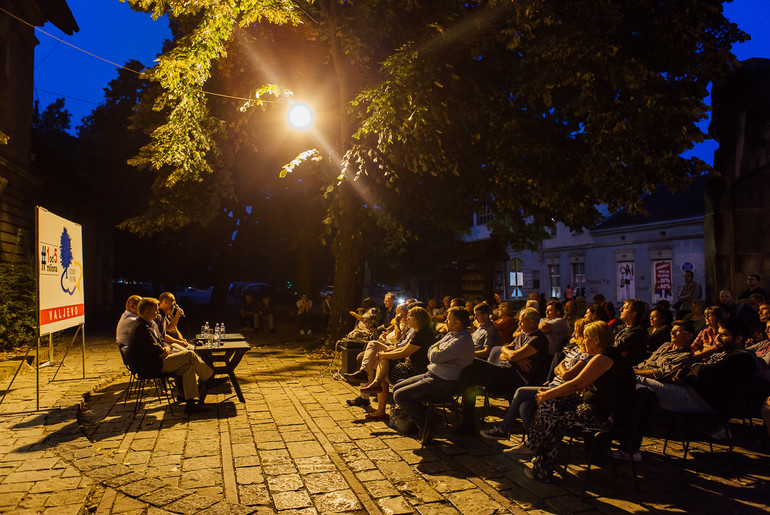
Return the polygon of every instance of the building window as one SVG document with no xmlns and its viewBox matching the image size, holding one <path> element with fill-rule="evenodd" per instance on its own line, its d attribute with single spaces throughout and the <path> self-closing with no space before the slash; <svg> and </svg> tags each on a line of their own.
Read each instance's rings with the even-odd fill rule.
<svg viewBox="0 0 770 515">
<path fill-rule="evenodd" d="M 476 225 L 485 225 L 491 221 L 492 217 L 492 213 L 489 204 L 484 203 L 480 212 L 476 216 Z"/>
<path fill-rule="evenodd" d="M 552 264 L 547 266 L 549 266 L 550 286 L 550 297 L 557 298 L 561 298 L 560 272 L 560 268 L 558 264 Z"/>
<path fill-rule="evenodd" d="M 579 263 L 572 263 L 572 282 L 573 298 L 579 296 L 586 297 L 586 285 L 585 262 Z"/>
<path fill-rule="evenodd" d="M 539 270 L 538 272 L 537 270 L 532 272 L 532 288 L 535 292 L 540 290 L 540 283 Z"/>
</svg>

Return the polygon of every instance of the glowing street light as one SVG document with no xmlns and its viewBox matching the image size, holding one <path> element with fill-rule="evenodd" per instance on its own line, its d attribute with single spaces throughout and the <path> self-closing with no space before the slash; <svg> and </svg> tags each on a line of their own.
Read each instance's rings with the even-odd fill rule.
<svg viewBox="0 0 770 515">
<path fill-rule="evenodd" d="M 313 115 L 312 111 L 308 105 L 303 103 L 297 103 L 292 105 L 288 112 L 288 120 L 290 125 L 295 129 L 302 130 L 309 128 L 311 126 L 313 119 Z"/>
</svg>

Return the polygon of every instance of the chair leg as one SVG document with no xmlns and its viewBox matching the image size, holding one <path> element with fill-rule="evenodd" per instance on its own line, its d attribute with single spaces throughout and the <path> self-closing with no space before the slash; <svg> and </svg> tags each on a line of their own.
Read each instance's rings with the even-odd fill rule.
<svg viewBox="0 0 770 515">
<path fill-rule="evenodd" d="M 142 395 L 145 385 L 145 380 L 137 378 L 135 406 L 134 407 L 133 418 L 135 418 L 140 404 L 142 400 Z"/>
</svg>

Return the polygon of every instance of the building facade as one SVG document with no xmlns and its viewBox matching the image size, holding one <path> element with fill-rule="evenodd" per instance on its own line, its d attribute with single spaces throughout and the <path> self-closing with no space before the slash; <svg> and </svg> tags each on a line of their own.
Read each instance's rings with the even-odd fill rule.
<svg viewBox="0 0 770 515">
<path fill-rule="evenodd" d="M 558 223 L 550 238 L 542 242 L 538 251 L 516 251 L 508 249 L 508 259 L 499 261 L 494 265 L 504 279 L 503 287 L 493 285 L 494 291 L 509 299 L 526 298 L 530 292 L 544 293 L 546 297 L 565 298 L 566 288 L 572 288 L 573 296 L 582 295 L 590 302 L 595 294 L 602 294 L 608 300 L 617 304 L 628 298 L 636 298 L 651 304 L 664 299 L 674 304 L 678 291 L 684 283 L 684 271 L 693 271 L 695 282 L 704 285 L 705 279 L 704 229 L 704 177 L 692 182 L 688 189 L 674 193 L 664 189 L 648 196 L 643 202 L 648 214 L 633 215 L 623 210 L 609 217 L 596 227 L 575 233 Z M 462 239 L 466 242 L 482 241 L 490 238 L 489 230 L 484 225 L 476 224 Z"/>
</svg>

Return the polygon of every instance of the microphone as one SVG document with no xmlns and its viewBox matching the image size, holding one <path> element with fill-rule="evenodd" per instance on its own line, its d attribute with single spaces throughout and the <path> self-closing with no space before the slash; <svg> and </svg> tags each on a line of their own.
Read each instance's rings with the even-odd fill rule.
<svg viewBox="0 0 770 515">
<path fill-rule="evenodd" d="M 181 317 L 185 317 L 185 314 L 181 307 L 177 305 L 175 309 L 175 315 L 177 311 L 178 312 L 179 312 Z"/>
</svg>

